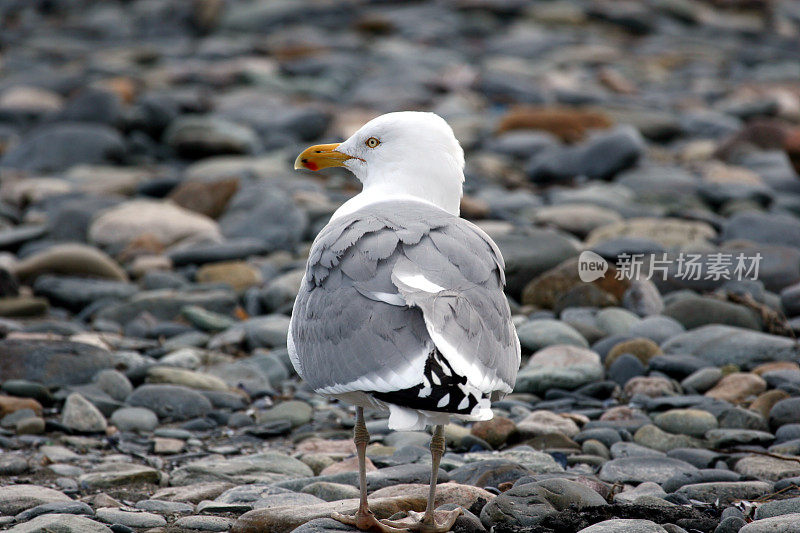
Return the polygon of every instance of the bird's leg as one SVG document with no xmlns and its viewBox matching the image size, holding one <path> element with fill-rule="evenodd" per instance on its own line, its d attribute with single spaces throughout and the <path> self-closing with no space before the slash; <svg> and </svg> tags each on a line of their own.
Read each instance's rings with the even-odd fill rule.
<svg viewBox="0 0 800 533">
<path fill-rule="evenodd" d="M 331 518 L 343 523 L 354 526 L 363 531 L 373 531 L 381 533 L 407 533 L 408 529 L 400 529 L 382 523 L 378 521 L 368 507 L 367 494 L 366 465 L 366 448 L 369 442 L 369 434 L 366 427 L 362 407 L 357 407 L 356 423 L 354 429 L 354 440 L 357 452 L 359 467 L 360 495 L 360 504 L 354 516 L 344 515 L 337 512 L 332 513 Z"/>
<path fill-rule="evenodd" d="M 386 525 L 397 527 L 403 527 L 422 533 L 441 533 L 449 531 L 457 518 L 463 513 L 463 509 L 459 507 L 451 511 L 438 511 L 441 519 L 437 521 L 434 513 L 435 505 L 435 495 L 440 462 L 445 449 L 444 425 L 436 425 L 430 444 L 432 464 L 431 480 L 428 499 L 425 514 L 411 511 L 408 514 L 412 522 L 408 522 L 406 518 L 401 521 L 381 521 Z"/>
</svg>

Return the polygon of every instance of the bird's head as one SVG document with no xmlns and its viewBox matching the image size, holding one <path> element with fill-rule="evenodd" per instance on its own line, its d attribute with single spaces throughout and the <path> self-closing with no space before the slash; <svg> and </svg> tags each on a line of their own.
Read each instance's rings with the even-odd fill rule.
<svg viewBox="0 0 800 533">
<path fill-rule="evenodd" d="M 363 183 L 364 191 L 378 191 L 389 199 L 393 195 L 419 197 L 457 214 L 462 191 L 464 160 L 464 153 L 451 128 L 444 119 L 434 113 L 405 111 L 385 114 L 368 122 L 347 140 L 339 144 L 328 144 L 311 146 L 302 152 L 295 161 L 295 169 L 318 170 L 331 167 L 346 167 Z"/>
</svg>

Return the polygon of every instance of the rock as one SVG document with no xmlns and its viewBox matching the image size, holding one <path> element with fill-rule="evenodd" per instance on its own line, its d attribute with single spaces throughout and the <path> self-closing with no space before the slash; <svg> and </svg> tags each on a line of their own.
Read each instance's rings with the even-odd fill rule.
<svg viewBox="0 0 800 533">
<path fill-rule="evenodd" d="M 52 246 L 24 258 L 12 267 L 13 272 L 24 282 L 31 283 L 44 274 L 55 274 L 94 277 L 124 282 L 128 279 L 127 275 L 114 260 L 96 248 L 80 244 L 61 244 Z"/>
<path fill-rule="evenodd" d="M 665 341 L 670 338 L 684 332 L 685 328 L 675 320 L 668 317 L 658 315 L 656 316 L 648 316 L 630 327 L 628 334 L 648 338 L 660 345 Z"/>
<path fill-rule="evenodd" d="M 128 398 L 127 402 L 130 406 L 147 408 L 157 414 L 159 418 L 171 420 L 186 420 L 206 415 L 212 408 L 211 403 L 200 393 L 186 387 L 174 385 L 149 384 L 138 387 Z"/>
<path fill-rule="evenodd" d="M 670 434 L 651 424 L 640 427 L 634 435 L 634 441 L 638 444 L 657 450 L 665 452 L 678 448 L 698 448 L 702 447 L 702 441 L 688 436 Z"/>
<path fill-rule="evenodd" d="M 90 344 L 57 340 L 31 340 L 6 338 L 0 341 L 0 374 L 5 379 L 21 379 L 43 383 L 53 386 L 61 386 L 88 383 L 97 372 L 104 369 L 115 367 L 121 363 L 106 350 Z"/>
<path fill-rule="evenodd" d="M 137 287 L 129 283 L 116 281 L 45 275 L 37 277 L 33 287 L 35 292 L 45 297 L 52 303 L 66 308 L 74 312 L 80 311 L 97 300 L 121 300 L 129 297 L 137 292 Z"/>
<path fill-rule="evenodd" d="M 168 289 L 142 291 L 124 303 L 114 304 L 102 308 L 95 318 L 113 321 L 119 323 L 128 323 L 143 313 L 148 313 L 157 319 L 166 320 L 171 320 L 179 317 L 185 308 L 191 306 L 200 307 L 208 311 L 225 315 L 230 315 L 236 307 L 237 302 L 234 294 L 226 290 L 211 290 L 183 291 Z"/>
<path fill-rule="evenodd" d="M 691 329 L 710 324 L 723 324 L 731 326 L 756 330 L 761 330 L 761 320 L 753 311 L 743 306 L 711 298 L 689 296 L 676 301 L 666 306 L 663 312 L 664 315 L 673 318 L 679 322 L 687 329 Z"/>
<path fill-rule="evenodd" d="M 278 250 L 291 249 L 298 244 L 308 225 L 307 213 L 297 207 L 291 198 L 279 188 L 270 183 L 260 183 L 242 187 L 232 199 L 219 221 L 222 234 L 228 239 L 254 239 L 262 243 L 266 252 Z"/>
<path fill-rule="evenodd" d="M 103 432 L 107 429 L 107 424 L 106 420 L 100 411 L 90 402 L 81 395 L 77 393 L 72 393 L 67 398 L 62 413 L 62 423 L 67 427 L 76 431 L 88 433 L 98 433 Z"/>
<path fill-rule="evenodd" d="M 613 459 L 602 465 L 599 476 L 601 480 L 613 483 L 639 483 L 650 481 L 657 483 L 663 483 L 676 474 L 696 471 L 697 469 L 692 465 L 683 461 L 666 457 L 629 457 L 625 458 Z"/>
<path fill-rule="evenodd" d="M 532 412 L 517 424 L 517 428 L 524 438 L 530 438 L 537 435 L 543 435 L 551 433 L 561 433 L 569 437 L 573 437 L 580 431 L 577 425 L 573 420 L 558 415 L 549 411 L 541 410 L 537 410 Z"/>
<path fill-rule="evenodd" d="M 562 263 L 569 258 L 576 257 L 579 251 L 575 243 L 564 235 L 552 230 L 530 230 L 523 235 L 515 234 L 497 236 L 495 240 L 506 262 L 506 274 L 507 280 L 506 289 L 511 296 L 518 297 L 526 288 L 526 293 L 537 294 L 537 290 L 527 289 L 526 285 L 537 276 Z M 576 270 L 566 271 L 574 281 L 573 285 L 577 284 L 578 279 Z M 549 308 L 556 302 L 553 298 Z M 524 297 L 522 303 L 528 303 Z"/>
<path fill-rule="evenodd" d="M 710 390 L 704 394 L 709 397 L 734 403 L 740 403 L 745 402 L 748 398 L 753 397 L 766 390 L 767 385 L 763 378 L 757 375 L 750 373 L 733 373 L 724 377 Z"/>
<path fill-rule="evenodd" d="M 262 282 L 261 272 L 256 268 L 243 261 L 235 261 L 233 262 L 223 262 L 203 265 L 198 271 L 196 275 L 197 281 L 203 283 L 225 283 L 229 285 L 237 292 L 241 292 L 252 286 L 259 286 Z"/>
<path fill-rule="evenodd" d="M 287 342 L 290 319 L 284 315 L 275 314 L 250 319 L 244 323 L 245 339 L 249 348 L 254 349 L 261 347 L 273 348 L 286 346 Z"/>
<path fill-rule="evenodd" d="M 180 467 L 172 472 L 171 483 L 175 485 L 187 485 L 191 483 L 217 481 L 233 481 L 237 483 L 270 483 L 291 478 L 299 478 L 313 475 L 311 469 L 301 461 L 276 452 L 267 452 L 259 454 L 237 456 L 229 459 L 219 459 L 211 457 L 192 462 Z"/>
<path fill-rule="evenodd" d="M 540 130 L 548 132 L 566 142 L 574 142 L 583 139 L 588 130 L 609 128 L 612 122 L 604 113 L 574 108 L 544 107 L 530 107 L 518 106 L 511 109 L 501 116 L 497 126 L 497 132 L 504 133 L 519 130 Z"/>
<path fill-rule="evenodd" d="M 26 398 L 17 398 L 12 396 L 0 395 L 0 416 L 5 417 L 3 416 L 25 410 L 38 415 L 41 415 L 43 411 L 42 405 L 34 399 Z"/>
<path fill-rule="evenodd" d="M 111 424 L 121 431 L 142 432 L 149 432 L 154 430 L 158 425 L 158 418 L 156 414 L 149 409 L 138 407 L 125 407 L 116 410 L 113 414 L 110 419 Z"/>
<path fill-rule="evenodd" d="M 571 147 L 547 149 L 534 156 L 526 169 L 528 176 L 536 183 L 563 182 L 578 176 L 585 176 L 591 179 L 609 179 L 621 171 L 633 166 L 642 154 L 644 149 L 644 143 L 638 132 L 629 126 L 622 126 L 610 131 L 596 134 L 580 145 Z"/>
<path fill-rule="evenodd" d="M 562 204 L 564 205 L 547 206 L 537 209 L 533 217 L 534 222 L 541 225 L 553 226 L 581 237 L 585 236 L 595 228 L 622 220 L 621 216 L 613 210 L 589 204 Z"/>
<path fill-rule="evenodd" d="M 578 533 L 667 533 L 667 530 L 654 522 L 644 519 L 609 519 L 579 530 Z"/>
<path fill-rule="evenodd" d="M 0 167 L 7 167 L 30 172 L 52 172 L 63 171 L 76 164 L 85 163 L 89 164 L 111 162 L 121 159 L 124 152 L 123 139 L 117 131 L 102 125 L 71 123 L 54 123 L 40 128 L 24 139 L 20 144 L 5 152 L 0 160 Z"/>
<path fill-rule="evenodd" d="M 164 500 L 172 502 L 184 502 L 199 503 L 200 501 L 213 499 L 218 497 L 224 492 L 234 487 L 233 483 L 222 481 L 213 481 L 211 482 L 204 482 L 194 483 L 182 486 L 162 488 L 152 495 L 152 499 L 157 500 Z"/>
<path fill-rule="evenodd" d="M 27 522 L 19 524 L 8 530 L 17 533 L 47 533 L 57 531 L 61 533 L 112 533 L 112 530 L 106 526 L 88 518 L 71 514 L 46 514 L 37 517 Z"/>
<path fill-rule="evenodd" d="M 559 344 L 565 344 L 588 348 L 588 343 L 584 337 L 572 327 L 565 323 L 557 320 L 547 319 L 538 319 L 526 322 L 518 327 L 517 331 L 522 347 L 535 352 L 548 346 Z"/>
<path fill-rule="evenodd" d="M 640 321 L 640 318 L 629 311 L 619 308 L 611 307 L 600 310 L 596 316 L 597 322 L 599 329 L 607 335 L 627 335 L 631 327 Z"/>
<path fill-rule="evenodd" d="M 96 514 L 97 518 L 107 523 L 118 524 L 132 528 L 146 528 L 161 527 L 166 525 L 166 521 L 162 516 L 152 513 L 141 511 L 128 511 L 120 509 L 106 507 L 97 509 Z"/>
<path fill-rule="evenodd" d="M 215 117 L 207 116 L 191 116 L 185 115 L 178 118 L 171 123 L 165 134 L 165 142 L 183 157 L 194 159 L 216 155 L 227 154 L 247 154 L 255 152 L 260 145 L 257 135 L 251 128 Z"/>
<path fill-rule="evenodd" d="M 800 497 L 795 497 L 781 500 L 775 500 L 764 502 L 756 508 L 754 516 L 756 520 L 794 513 L 800 513 Z"/>
<path fill-rule="evenodd" d="M 608 379 L 615 382 L 620 385 L 624 385 L 632 378 L 644 375 L 647 369 L 637 357 L 629 353 L 623 353 L 617 357 L 608 369 L 607 374 Z"/>
<path fill-rule="evenodd" d="M 150 467 L 128 463 L 104 463 L 95 468 L 93 471 L 80 476 L 79 481 L 82 486 L 88 489 L 98 489 L 109 488 L 146 483 L 158 483 L 160 479 L 161 475 L 159 471 Z"/>
<path fill-rule="evenodd" d="M 147 378 L 148 383 L 177 385 L 197 390 L 220 391 L 230 391 L 228 385 L 221 379 L 206 373 L 164 366 L 156 366 L 148 369 Z"/>
<path fill-rule="evenodd" d="M 168 202 L 159 202 L 147 200 L 135 200 L 120 204 L 102 212 L 94 219 L 89 228 L 88 236 L 91 242 L 105 248 L 119 250 L 146 234 L 165 246 L 171 245 L 184 240 L 217 240 L 221 238 L 218 225 L 211 219 Z"/>
<path fill-rule="evenodd" d="M 654 497 L 663 499 L 668 494 L 657 483 L 651 482 L 644 482 L 634 488 L 628 489 L 614 496 L 614 503 L 632 504 L 636 504 L 636 500 L 640 498 Z"/>
<path fill-rule="evenodd" d="M 353 486 L 344 484 L 327 482 L 312 483 L 302 489 L 302 492 L 313 495 L 325 501 L 329 502 L 353 498 L 359 498 L 360 494 L 360 490 Z"/>
<path fill-rule="evenodd" d="M 513 421 L 505 417 L 495 415 L 492 420 L 475 422 L 471 428 L 470 433 L 491 445 L 494 448 L 499 448 L 508 441 L 510 437 L 517 433 L 517 426 Z"/>
<path fill-rule="evenodd" d="M 795 217 L 785 214 L 780 214 L 753 212 L 745 212 L 734 215 L 726 221 L 720 238 L 725 241 L 734 240 L 748 240 L 759 243 L 785 245 L 796 247 L 800 245 L 800 221 Z M 775 231 L 775 227 L 781 227 L 780 233 Z"/>
<path fill-rule="evenodd" d="M 524 286 L 522 293 L 522 303 L 533 305 L 543 308 L 554 309 L 559 302 L 566 298 L 571 291 L 588 285 L 580 279 L 578 268 L 580 257 L 570 257 L 546 271 L 541 273 Z M 608 305 L 616 305 L 630 286 L 630 281 L 624 279 L 616 280 L 616 270 L 613 265 L 609 265 L 606 275 L 591 282 L 591 286 L 599 290 L 608 300 Z"/>
<path fill-rule="evenodd" d="M 740 529 L 738 533 L 773 533 L 792 532 L 797 531 L 797 521 L 800 520 L 800 513 L 790 513 L 784 515 L 761 519 L 751 522 Z"/>
<path fill-rule="evenodd" d="M 661 484 L 665 491 L 670 492 L 674 492 L 684 485 L 715 482 L 729 482 L 740 481 L 741 477 L 740 475 L 729 470 L 717 469 L 703 469 L 678 473 Z"/>
<path fill-rule="evenodd" d="M 718 499 L 721 505 L 727 505 L 739 500 L 748 500 L 757 499 L 772 491 L 772 484 L 764 481 L 732 481 L 730 482 L 714 482 L 691 484 L 682 486 L 675 492 L 688 498 L 708 503 L 715 503 Z"/>
<path fill-rule="evenodd" d="M 636 356 L 646 366 L 652 358 L 663 353 L 656 343 L 649 339 L 643 338 L 635 338 L 627 340 L 614 345 L 605 357 L 604 363 L 607 369 L 620 355 L 627 353 Z"/>
<path fill-rule="evenodd" d="M 87 515 L 91 516 L 95 513 L 90 506 L 85 503 L 77 501 L 70 501 L 68 502 L 54 502 L 42 504 L 19 513 L 14 519 L 18 522 L 23 522 L 45 514 L 60 514 Z"/>
<path fill-rule="evenodd" d="M 553 345 L 538 351 L 532 356 L 527 364 L 519 373 L 514 391 L 539 393 L 555 387 L 574 389 L 591 382 L 602 379 L 603 371 L 598 354 L 588 349 L 567 345 Z"/>
<path fill-rule="evenodd" d="M 760 455 L 748 455 L 739 460 L 734 467 L 735 471 L 745 475 L 754 477 L 761 480 L 776 481 L 783 478 L 796 476 L 800 475 L 800 462 L 790 458 L 784 459 L 780 459 L 775 457 Z"/>
<path fill-rule="evenodd" d="M 600 495 L 583 485 L 571 481 L 560 479 L 553 479 L 537 483 L 528 483 L 515 486 L 500 495 L 485 505 L 480 514 L 481 521 L 487 528 L 500 526 L 511 528 L 532 527 L 540 523 L 542 519 L 572 505 L 583 507 L 606 505 L 605 501 Z"/>
<path fill-rule="evenodd" d="M 309 422 L 312 417 L 312 409 L 309 404 L 298 400 L 290 400 L 278 404 L 268 410 L 257 413 L 256 420 L 259 424 L 278 421 L 289 421 L 294 428 Z"/>
<path fill-rule="evenodd" d="M 793 360 L 797 359 L 799 350 L 790 339 L 782 337 L 724 325 L 707 325 L 673 337 L 661 346 L 665 353 L 687 353 L 695 355 L 716 366 L 731 364 L 744 368 L 752 368 L 764 362 Z"/>
<path fill-rule="evenodd" d="M 45 487 L 29 484 L 19 484 L 17 485 L 10 485 L 0 486 L 0 512 L 6 515 L 16 515 L 21 512 L 39 505 L 50 503 L 63 502 L 71 502 L 70 498 L 61 492 Z"/>
<path fill-rule="evenodd" d="M 239 180 L 234 178 L 205 183 L 194 181 L 184 181 L 171 191 L 168 198 L 179 206 L 214 219 L 218 218 L 224 211 L 229 201 L 239 189 Z"/>
<path fill-rule="evenodd" d="M 609 224 L 593 230 L 586 238 L 586 246 L 593 247 L 606 241 L 621 237 L 631 237 L 651 240 L 667 248 L 708 244 L 709 240 L 717 236 L 715 231 L 708 223 L 697 221 L 690 221 L 673 218 L 630 218 L 623 221 Z"/>
<path fill-rule="evenodd" d="M 718 423 L 717 418 L 709 412 L 697 409 L 673 409 L 657 415 L 653 420 L 655 424 L 660 428 L 671 433 L 679 433 L 701 438 L 705 435 L 707 431 L 718 428 Z"/>
<path fill-rule="evenodd" d="M 695 371 L 681 381 L 681 386 L 685 389 L 702 393 L 710 389 L 722 379 L 723 375 L 722 370 L 716 367 L 706 367 Z"/>
<path fill-rule="evenodd" d="M 642 395 L 648 396 L 652 398 L 674 395 L 676 391 L 674 384 L 670 380 L 660 377 L 634 377 L 627 382 L 623 390 L 627 396 Z"/>
<path fill-rule="evenodd" d="M 233 524 L 233 520 L 229 518 L 214 516 L 189 516 L 180 518 L 174 522 L 174 526 L 188 530 L 222 532 L 229 531 Z"/>
</svg>

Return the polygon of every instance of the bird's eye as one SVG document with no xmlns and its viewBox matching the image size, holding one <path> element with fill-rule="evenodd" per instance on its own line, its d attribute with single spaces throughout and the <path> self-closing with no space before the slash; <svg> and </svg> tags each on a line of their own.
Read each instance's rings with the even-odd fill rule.
<svg viewBox="0 0 800 533">
<path fill-rule="evenodd" d="M 371 138 L 367 139 L 365 143 L 367 147 L 372 148 L 378 147 L 377 146 L 381 143 L 378 139 L 374 137 L 369 137 Z"/>
</svg>

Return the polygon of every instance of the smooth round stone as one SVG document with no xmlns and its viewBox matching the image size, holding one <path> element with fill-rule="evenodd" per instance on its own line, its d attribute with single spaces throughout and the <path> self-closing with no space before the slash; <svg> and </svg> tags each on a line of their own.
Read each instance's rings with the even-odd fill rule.
<svg viewBox="0 0 800 533">
<path fill-rule="evenodd" d="M 739 460 L 734 467 L 735 472 L 762 480 L 775 481 L 788 477 L 794 477 L 800 475 L 800 462 L 789 459 L 782 459 L 775 457 L 760 455 L 748 455 Z"/>
<path fill-rule="evenodd" d="M 656 483 L 652 482 L 643 482 L 639 486 L 624 491 L 614 496 L 614 502 L 618 503 L 635 504 L 637 499 L 645 497 L 665 498 L 666 493 L 662 487 Z"/>
<path fill-rule="evenodd" d="M 800 423 L 800 398 L 794 397 L 792 398 L 788 398 L 777 402 L 770 411 L 770 422 L 771 426 L 777 428 L 786 424 L 791 424 Z"/>
<path fill-rule="evenodd" d="M 798 524 L 800 521 L 800 513 L 792 513 L 788 514 L 757 520 L 747 524 L 739 530 L 739 533 L 794 533 L 800 530 Z"/>
<path fill-rule="evenodd" d="M 775 443 L 780 443 L 791 440 L 800 439 L 800 423 L 794 423 L 792 424 L 786 424 L 779 427 L 775 433 Z"/>
<path fill-rule="evenodd" d="M 527 349 L 534 352 L 551 345 L 566 344 L 587 348 L 590 346 L 585 338 L 575 329 L 562 321 L 550 319 L 540 319 L 528 321 L 517 328 L 517 332 L 522 346 Z"/>
<path fill-rule="evenodd" d="M 643 338 L 632 338 L 634 339 L 625 340 L 613 346 L 604 359 L 604 363 L 608 367 L 619 357 L 624 354 L 630 354 L 635 356 L 643 365 L 647 365 L 652 358 L 662 353 L 658 345 L 649 339 Z"/>
<path fill-rule="evenodd" d="M 735 407 L 723 412 L 718 418 L 720 429 L 745 429 L 768 432 L 769 428 L 767 420 L 758 413 L 749 409 L 745 409 L 741 407 Z"/>
<path fill-rule="evenodd" d="M 118 371 L 111 369 L 107 369 L 99 372 L 94 378 L 95 384 L 104 392 L 117 401 L 123 401 L 129 396 L 133 389 L 129 379 L 125 375 Z"/>
<path fill-rule="evenodd" d="M 672 337 L 660 346 L 665 353 L 692 354 L 718 367 L 733 364 L 743 368 L 752 368 L 764 362 L 797 360 L 800 355 L 800 349 L 788 338 L 730 326 L 716 324 L 701 327 Z"/>
<path fill-rule="evenodd" d="M 621 386 L 623 386 L 632 378 L 644 375 L 647 369 L 637 357 L 630 353 L 622 353 L 608 366 L 607 373 L 607 378 L 615 382 Z"/>
<path fill-rule="evenodd" d="M 95 433 L 104 432 L 108 426 L 105 418 L 99 410 L 79 393 L 73 393 L 68 396 L 63 409 L 61 422 L 67 427 L 74 430 L 87 433 Z"/>
<path fill-rule="evenodd" d="M 559 388 L 574 389 L 591 382 L 603 379 L 603 370 L 598 354 L 588 349 L 567 345 L 553 345 L 538 351 L 532 356 L 527 364 L 519 373 L 515 387 L 515 392 L 526 392 L 539 393 L 544 392 L 551 388 Z"/>
<path fill-rule="evenodd" d="M 717 418 L 709 412 L 697 409 L 673 409 L 660 414 L 653 419 L 655 424 L 660 428 L 671 433 L 678 433 L 702 438 L 709 430 L 716 429 L 718 426 Z"/>
<path fill-rule="evenodd" d="M 707 468 L 718 460 L 724 456 L 717 452 L 699 448 L 676 448 L 671 450 L 667 454 L 668 456 L 674 458 L 687 462 L 701 469 Z"/>
<path fill-rule="evenodd" d="M 629 457 L 664 457 L 666 453 L 656 450 L 631 442 L 620 441 L 613 444 L 610 448 L 611 456 L 615 459 Z"/>
<path fill-rule="evenodd" d="M 542 435 L 552 433 L 562 433 L 568 437 L 572 437 L 578 433 L 579 429 L 576 423 L 570 419 L 545 410 L 538 410 L 532 412 L 517 424 L 517 428 L 519 432 L 526 436 L 531 436 Z"/>
<path fill-rule="evenodd" d="M 609 448 L 622 440 L 618 431 L 610 428 L 590 428 L 588 429 L 584 429 L 573 437 L 574 441 L 580 444 L 590 439 L 597 440 Z"/>
<path fill-rule="evenodd" d="M 55 502 L 39 505 L 16 515 L 15 520 L 18 522 L 24 522 L 32 519 L 38 516 L 46 514 L 62 514 L 85 515 L 93 515 L 94 512 L 90 506 L 85 503 L 77 501 L 72 501 L 68 502 Z"/>
<path fill-rule="evenodd" d="M 112 415 L 110 419 L 111 424 L 121 431 L 142 432 L 149 432 L 154 430 L 158 425 L 158 418 L 155 413 L 148 409 L 140 407 L 124 407 L 115 411 Z"/>
<path fill-rule="evenodd" d="M 666 457 L 626 457 L 628 458 L 613 459 L 605 463 L 598 474 L 601 480 L 613 483 L 639 483 L 647 481 L 662 483 L 677 473 L 684 473 L 693 472 L 697 470 L 693 465 L 679 460 Z"/>
<path fill-rule="evenodd" d="M 742 476 L 729 470 L 715 469 L 701 469 L 693 471 L 677 473 L 669 478 L 661 484 L 664 490 L 671 493 L 677 491 L 681 486 L 700 483 L 719 482 L 728 482 L 739 481 Z"/>
<path fill-rule="evenodd" d="M 195 516 L 182 517 L 175 521 L 174 526 L 180 528 L 197 531 L 222 532 L 229 531 L 234 522 L 232 519 L 216 516 L 204 516 L 199 515 Z"/>
<path fill-rule="evenodd" d="M 112 529 L 94 520 L 82 516 L 71 514 L 43 514 L 31 520 L 17 525 L 10 530 L 14 533 L 39 533 L 50 532 L 79 533 L 112 533 Z"/>
<path fill-rule="evenodd" d="M 761 330 L 761 320 L 753 311 L 743 306 L 708 297 L 688 296 L 666 306 L 663 312 L 664 316 L 673 318 L 682 324 L 686 329 L 691 330 L 709 324 L 721 324 L 755 330 Z"/>
<path fill-rule="evenodd" d="M 301 491 L 305 493 L 310 494 L 328 502 L 351 498 L 358 498 L 360 493 L 359 489 L 351 485 L 327 482 L 316 482 L 306 486 Z"/>
<path fill-rule="evenodd" d="M 145 512 L 135 512 L 109 507 L 101 508 L 96 511 L 96 517 L 101 520 L 107 523 L 118 524 L 134 528 L 144 528 L 161 527 L 166 525 L 166 520 L 161 516 L 153 513 Z"/>
<path fill-rule="evenodd" d="M 597 321 L 598 327 L 608 335 L 622 335 L 629 334 L 631 327 L 641 321 L 638 316 L 624 309 L 618 308 L 607 308 L 597 312 Z"/>
<path fill-rule="evenodd" d="M 702 393 L 710 389 L 722 379 L 723 375 L 722 370 L 716 367 L 706 367 L 695 371 L 681 381 L 681 386 L 685 389 L 689 389 L 697 392 Z"/>
<path fill-rule="evenodd" d="M 54 400 L 48 388 L 40 383 L 24 380 L 5 380 L 0 387 L 0 390 L 12 396 L 34 399 L 43 404 L 50 404 Z"/>
<path fill-rule="evenodd" d="M 731 481 L 727 482 L 714 482 L 700 483 L 684 485 L 675 492 L 690 499 L 694 499 L 702 502 L 713 503 L 719 500 L 720 504 L 727 505 L 740 500 L 750 500 L 759 498 L 772 492 L 773 487 L 772 483 L 761 481 Z"/>
<path fill-rule="evenodd" d="M 9 515 L 15 515 L 21 512 L 39 505 L 50 503 L 55 503 L 72 502 L 70 498 L 61 492 L 48 488 L 40 486 L 28 484 L 20 484 L 16 485 L 10 485 L 0 486 L 0 512 Z"/>
<path fill-rule="evenodd" d="M 756 520 L 794 513 L 800 513 L 800 497 L 788 498 L 789 499 L 767 501 L 757 507 L 754 516 Z"/>
<path fill-rule="evenodd" d="M 194 512 L 194 505 L 182 502 L 150 499 L 136 502 L 134 506 L 135 508 L 154 513 L 169 514 L 189 514 Z"/>
<path fill-rule="evenodd" d="M 742 527 L 746 524 L 745 520 L 741 517 L 735 516 L 730 516 L 726 517 L 722 517 L 722 519 L 717 527 L 714 531 L 714 533 L 738 533 Z"/>
<path fill-rule="evenodd" d="M 668 433 L 654 425 L 650 424 L 641 427 L 634 435 L 634 442 L 643 446 L 664 452 L 668 452 L 676 448 L 698 448 L 702 447 L 702 442 L 694 438 L 687 435 L 680 435 Z"/>
<path fill-rule="evenodd" d="M 659 344 L 686 331 L 682 324 L 672 318 L 660 315 L 646 317 L 634 324 L 629 328 L 628 333 L 633 336 L 648 338 Z"/>
<path fill-rule="evenodd" d="M 668 354 L 664 355 L 658 355 L 649 360 L 649 370 L 660 372 L 679 380 L 684 378 L 696 371 L 702 368 L 711 367 L 712 365 L 695 356 L 683 354 Z"/>
<path fill-rule="evenodd" d="M 265 411 L 256 413 L 256 422 L 260 424 L 276 421 L 288 421 L 295 427 L 308 423 L 311 419 L 313 413 L 312 408 L 308 403 L 297 400 L 290 400 L 279 404 Z"/>
<path fill-rule="evenodd" d="M 14 476 L 19 475 L 27 471 L 30 467 L 27 460 L 23 455 L 14 453 L 7 453 L 0 455 L 0 476 Z"/>
<path fill-rule="evenodd" d="M 597 523 L 591 526 L 581 529 L 576 533 L 668 533 L 665 529 L 656 523 L 649 520 L 639 519 L 612 519 Z"/>
<path fill-rule="evenodd" d="M 138 387 L 127 399 L 128 404 L 135 407 L 144 407 L 154 412 L 161 418 L 181 421 L 207 415 L 212 409 L 211 402 L 198 392 L 183 386 L 160 384 L 146 384 Z"/>
</svg>

